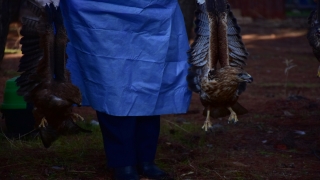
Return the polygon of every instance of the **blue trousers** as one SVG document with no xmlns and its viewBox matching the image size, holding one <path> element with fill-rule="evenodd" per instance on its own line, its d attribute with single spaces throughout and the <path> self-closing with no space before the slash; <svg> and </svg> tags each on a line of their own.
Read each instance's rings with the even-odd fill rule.
<svg viewBox="0 0 320 180">
<path fill-rule="evenodd" d="M 134 166 L 142 162 L 153 162 L 155 158 L 158 140 L 160 129 L 160 116 L 113 116 L 103 113 L 97 111 L 97 115 L 100 125 L 101 130 L 103 135 L 104 147 L 107 158 L 107 163 L 109 167 L 114 168 L 128 166 Z"/>
</svg>

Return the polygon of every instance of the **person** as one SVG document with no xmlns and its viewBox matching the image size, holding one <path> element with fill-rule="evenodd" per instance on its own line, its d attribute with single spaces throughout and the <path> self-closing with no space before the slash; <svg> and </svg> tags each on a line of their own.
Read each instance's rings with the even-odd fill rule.
<svg viewBox="0 0 320 180">
<path fill-rule="evenodd" d="M 62 12 L 69 40 L 67 48 L 68 60 L 67 67 L 71 74 L 71 81 L 81 89 L 83 100 L 83 105 L 91 106 L 96 111 L 103 137 L 104 145 L 108 166 L 114 169 L 114 178 L 120 180 L 139 179 L 139 175 L 154 179 L 168 179 L 173 178 L 154 164 L 160 128 L 160 115 L 185 113 L 190 103 L 191 93 L 188 89 L 186 79 L 188 69 L 187 52 L 189 45 L 182 14 L 177 0 L 115 0 L 101 1 L 79 0 L 66 0 L 59 3 Z"/>
</svg>

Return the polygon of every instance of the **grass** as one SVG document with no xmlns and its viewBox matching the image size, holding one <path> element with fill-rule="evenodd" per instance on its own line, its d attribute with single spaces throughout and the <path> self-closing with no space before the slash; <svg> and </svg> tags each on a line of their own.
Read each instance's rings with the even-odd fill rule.
<svg viewBox="0 0 320 180">
<path fill-rule="evenodd" d="M 273 168 L 269 168 L 276 162 L 282 162 L 292 160 L 292 154 L 298 153 L 292 150 L 288 151 L 291 155 L 284 155 L 283 153 L 266 148 L 259 142 L 266 137 L 260 137 L 260 134 L 267 134 L 265 130 L 271 128 L 261 120 L 268 118 L 262 115 L 253 114 L 254 118 L 250 117 L 241 117 L 242 121 L 237 125 L 229 125 L 223 121 L 219 122 L 224 126 L 224 131 L 217 133 L 207 133 L 201 130 L 202 121 L 195 121 L 195 119 L 183 119 L 172 116 L 162 116 L 161 132 L 156 160 L 156 163 L 163 169 L 173 174 L 176 180 L 189 179 L 265 179 Z M 0 140 L 0 175 L 1 179 L 90 179 L 110 179 L 112 176 L 111 170 L 106 168 L 106 164 L 100 128 L 82 121 L 79 125 L 94 132 L 90 134 L 81 134 L 69 136 L 61 136 L 49 149 L 45 149 L 38 137 L 21 138 L 15 140 L 7 139 L 5 135 L 1 133 Z M 268 168 L 261 170 L 262 164 Z M 262 129 L 257 127 L 258 124 L 264 127 Z M 251 144 L 256 143 L 261 144 L 258 146 Z M 246 119 L 254 119 L 250 122 Z M 273 176 L 279 177 L 277 173 Z M 246 141 L 251 142 L 248 145 Z M 265 162 L 266 159 L 271 162 Z"/>
<path fill-rule="evenodd" d="M 0 168 L 0 174 L 3 177 L 9 176 L 16 177 L 24 177 L 24 179 L 39 179 L 46 178 L 51 179 L 62 178 L 71 179 L 75 177 L 77 173 L 84 177 L 89 177 L 96 173 L 96 170 L 94 166 L 95 163 L 87 167 L 88 159 L 99 156 L 103 157 L 104 155 L 101 133 L 99 127 L 87 124 L 80 124 L 92 130 L 93 134 L 81 134 L 65 137 L 67 136 L 62 136 L 55 142 L 53 146 L 48 149 L 43 148 L 41 141 L 38 137 L 29 137 L 15 140 L 9 139 L 3 134 L 1 134 L 0 143 L 0 155 L 1 159 Z M 104 159 L 98 158 L 102 161 L 97 163 L 104 163 Z M 19 171 L 15 171 L 15 169 L 19 169 Z M 10 172 L 2 172 L 5 170 Z"/>
<path fill-rule="evenodd" d="M 83 179 L 112 177 L 110 171 L 105 168 L 105 159 L 101 133 L 99 127 L 91 125 L 88 123 L 80 123 L 81 126 L 92 130 L 93 134 L 81 134 L 69 136 L 62 136 L 48 149 L 43 148 L 41 141 L 38 137 L 34 138 L 30 137 L 13 140 L 8 138 L 3 134 L 1 134 L 0 141 L 0 176 L 6 179 L 21 177 L 25 179 Z M 161 136 L 159 141 L 158 156 L 156 161 L 159 166 L 167 171 L 175 173 L 177 179 L 193 178 L 198 176 L 205 177 L 212 177 L 212 173 L 216 171 L 214 176 L 219 177 L 219 170 L 212 169 L 212 165 L 216 162 L 215 152 L 225 153 L 218 147 L 213 148 L 212 134 L 202 132 L 200 124 L 188 123 L 178 124 L 171 117 L 162 119 Z"/>
<path fill-rule="evenodd" d="M 291 17 L 302 17 L 306 18 L 311 14 L 309 13 L 313 10 L 301 10 L 297 11 L 291 10 L 292 11 L 288 10 L 286 12 L 286 17 L 290 18 Z"/>
</svg>

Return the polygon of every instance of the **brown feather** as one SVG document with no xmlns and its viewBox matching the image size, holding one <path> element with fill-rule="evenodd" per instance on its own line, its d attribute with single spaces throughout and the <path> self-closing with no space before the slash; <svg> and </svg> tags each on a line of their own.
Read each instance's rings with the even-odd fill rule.
<svg viewBox="0 0 320 180">
<path fill-rule="evenodd" d="M 32 22 L 24 24 L 24 27 L 35 26 L 37 27 L 38 36 L 34 36 L 34 32 L 31 36 L 26 35 L 24 40 L 22 46 L 34 44 L 33 38 L 39 39 L 39 45 L 38 49 L 42 52 L 35 57 L 22 59 L 21 63 L 25 66 L 28 62 L 29 59 L 42 59 L 39 61 L 31 61 L 37 65 L 32 69 L 24 69 L 26 70 L 18 80 L 20 88 L 20 92 L 24 94 L 27 100 L 34 105 L 33 113 L 35 120 L 35 127 L 39 130 L 42 141 L 46 148 L 50 147 L 53 142 L 61 135 L 68 134 L 68 130 L 72 133 L 87 131 L 74 124 L 78 117 L 72 111 L 73 104 L 81 105 L 81 93 L 79 89 L 70 82 L 70 74 L 66 67 L 66 47 L 68 39 L 63 23 L 62 16 L 59 8 L 55 7 L 52 3 L 43 7 L 37 4 L 34 0 L 31 4 L 34 12 L 42 12 L 40 17 L 36 23 Z M 33 52 L 26 48 L 24 56 L 27 57 L 32 57 Z M 35 42 L 34 48 L 37 47 Z"/>
<path fill-rule="evenodd" d="M 229 52 L 227 36 L 227 16 L 226 12 L 222 12 L 222 13 L 217 16 L 219 16 L 218 25 L 218 35 L 219 41 L 218 39 L 219 55 L 219 62 L 221 67 L 224 67 L 229 65 Z"/>
<path fill-rule="evenodd" d="M 200 94 L 200 100 L 206 110 L 211 110 L 211 117 L 222 117 L 230 114 L 230 107 L 240 114 L 247 113 L 247 110 L 238 103 L 237 102 L 239 96 L 246 88 L 246 82 L 252 82 L 252 77 L 242 68 L 244 65 L 248 54 L 241 39 L 240 32 L 240 28 L 237 24 L 236 20 L 231 12 L 229 4 L 224 0 L 206 0 L 206 3 L 198 5 L 196 25 L 197 25 L 196 32 L 197 36 L 195 42 L 191 45 L 189 61 L 191 65 L 187 79 L 190 89 Z M 217 68 L 218 61 L 220 65 L 220 69 Z M 205 58 L 206 53 L 207 51 L 208 55 Z"/>
<path fill-rule="evenodd" d="M 218 53 L 219 49 L 217 47 L 218 41 L 218 37 L 217 24 L 215 16 L 213 13 L 208 13 L 209 23 L 210 34 L 211 34 L 209 41 L 209 47 L 208 54 L 209 58 L 208 59 L 208 63 L 207 65 L 209 69 L 216 69 L 218 61 L 219 54 Z M 212 35 L 215 34 L 217 35 Z"/>
<path fill-rule="evenodd" d="M 205 107 L 210 105 L 212 107 L 227 106 L 231 106 L 237 101 L 238 97 L 236 94 L 238 88 L 239 80 L 237 77 L 238 74 L 243 72 L 243 70 L 239 68 L 234 68 L 230 66 L 226 66 L 217 70 L 215 74 L 212 78 L 212 80 L 205 78 L 202 79 L 201 86 L 202 88 L 201 97 L 207 97 L 205 98 L 201 98 L 201 101 Z"/>
<path fill-rule="evenodd" d="M 213 118 L 219 118 L 224 117 L 230 115 L 230 111 L 225 107 L 211 107 L 210 110 L 210 116 Z M 231 106 L 231 107 L 237 115 L 243 115 L 249 112 L 248 111 L 245 107 L 244 107 L 238 102 L 235 103 L 235 104 Z M 203 111 L 203 115 L 206 116 L 207 116 L 207 109 L 206 107 Z"/>
</svg>

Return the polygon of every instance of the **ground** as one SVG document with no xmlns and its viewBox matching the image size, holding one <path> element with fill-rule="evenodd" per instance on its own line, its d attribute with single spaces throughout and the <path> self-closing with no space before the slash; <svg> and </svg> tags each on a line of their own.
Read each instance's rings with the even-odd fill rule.
<svg viewBox="0 0 320 180">
<path fill-rule="evenodd" d="M 300 21 L 282 21 L 258 22 L 242 25 L 242 33 L 245 44 L 250 54 L 246 68 L 247 72 L 253 76 L 254 81 L 240 97 L 239 102 L 249 110 L 248 114 L 240 116 L 238 124 L 227 124 L 227 118 L 214 119 L 215 127 L 213 132 L 204 132 L 201 128 L 205 118 L 202 114 L 202 107 L 197 94 L 193 94 L 191 104 L 187 114 L 162 116 L 162 127 L 156 161 L 159 166 L 169 172 L 177 179 L 312 179 L 320 179 L 320 80 L 316 75 L 319 64 L 313 55 L 306 38 L 306 25 Z M 63 137 L 47 150 L 42 147 L 39 139 L 27 140 L 11 140 L 4 137 L 0 139 L 0 179 L 110 179 L 112 175 L 111 171 L 105 167 L 105 158 L 99 128 L 92 127 L 95 132 L 91 135 L 79 135 L 68 137 Z M 0 100 L 3 100 L 4 81 L 17 75 L 16 71 L 18 66 L 19 56 L 7 54 L 1 65 L 0 86 Z M 87 108 L 78 108 L 75 110 L 89 121 L 95 118 L 94 110 Z"/>
</svg>

